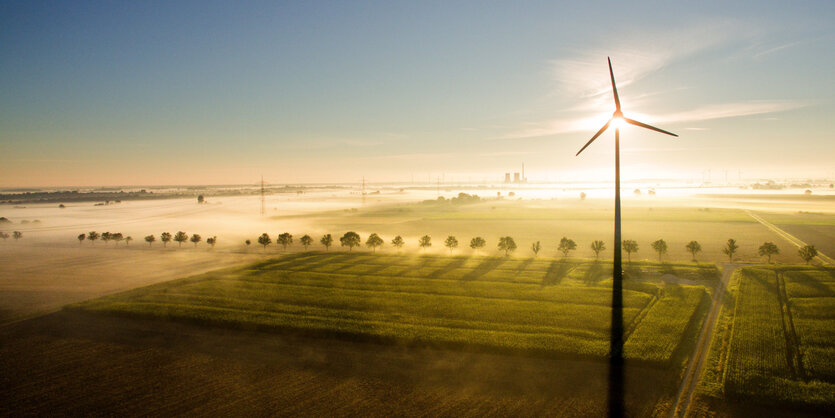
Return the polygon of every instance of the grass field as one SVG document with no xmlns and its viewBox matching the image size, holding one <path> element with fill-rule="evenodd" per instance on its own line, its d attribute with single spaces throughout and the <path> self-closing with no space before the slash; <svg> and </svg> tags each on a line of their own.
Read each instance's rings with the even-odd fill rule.
<svg viewBox="0 0 835 418">
<path fill-rule="evenodd" d="M 815 267 L 745 267 L 737 273 L 738 284 L 732 300 L 726 303 L 717 333 L 711 347 L 710 359 L 701 389 L 705 397 L 736 402 L 761 403 L 798 408 L 826 409 L 835 404 L 835 351 L 831 346 L 835 333 L 835 269 Z"/>
<path fill-rule="evenodd" d="M 244 268 L 224 270 L 138 289 L 74 305 L 73 309 L 163 318 L 245 328 L 290 329 L 325 335 L 398 342 L 560 354 L 572 356 L 599 358 L 607 354 L 610 313 L 610 265 L 590 261 L 543 259 L 515 259 L 484 257 L 403 256 L 348 253 L 302 253 L 258 263 Z M 627 358 L 662 365 L 669 364 L 689 327 L 700 319 L 706 296 L 705 284 L 716 278 L 717 270 L 713 265 L 634 263 L 624 288 L 624 318 L 628 335 L 625 348 Z M 662 273 L 698 279 L 690 286 L 647 280 L 660 277 Z"/>
</svg>

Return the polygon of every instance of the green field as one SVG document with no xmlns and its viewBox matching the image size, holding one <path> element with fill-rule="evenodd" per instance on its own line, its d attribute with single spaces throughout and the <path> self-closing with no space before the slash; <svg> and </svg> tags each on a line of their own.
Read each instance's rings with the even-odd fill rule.
<svg viewBox="0 0 835 418">
<path fill-rule="evenodd" d="M 171 319 L 205 324 L 268 330 L 288 330 L 353 339 L 567 355 L 573 357 L 602 358 L 608 350 L 611 292 L 611 264 L 585 260 L 482 257 L 407 256 L 333 252 L 329 253 L 301 253 L 273 259 L 243 268 L 223 270 L 155 285 L 74 305 L 70 309 Z M 683 340 L 700 322 L 707 304 L 707 287 L 714 284 L 719 271 L 710 264 L 634 263 L 629 265 L 624 288 L 624 318 L 627 335 L 625 354 L 628 359 L 664 366 L 672 361 Z"/>
<path fill-rule="evenodd" d="M 741 269 L 737 275 L 738 284 L 731 300 L 727 301 L 720 321 L 719 332 L 714 336 L 709 362 L 701 389 L 708 398 L 760 403 L 793 407 L 826 408 L 835 403 L 835 351 L 831 344 L 835 337 L 835 268 L 787 267 L 749 267 Z"/>
</svg>

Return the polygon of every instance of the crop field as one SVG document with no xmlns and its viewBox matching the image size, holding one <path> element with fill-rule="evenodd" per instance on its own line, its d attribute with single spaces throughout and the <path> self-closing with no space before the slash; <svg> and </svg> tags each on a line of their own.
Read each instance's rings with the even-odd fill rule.
<svg viewBox="0 0 835 418">
<path fill-rule="evenodd" d="M 320 213 L 305 219 L 324 232 L 355 230 L 363 236 L 377 232 L 387 241 L 399 234 L 407 241 L 404 250 L 417 251 L 417 238 L 427 234 L 437 241 L 431 251 L 440 252 L 444 250 L 441 244 L 446 235 L 454 235 L 463 243 L 475 236 L 481 236 L 488 240 L 487 254 L 492 254 L 499 236 L 512 236 L 521 247 L 516 253 L 530 255 L 528 248 L 533 242 L 541 241 L 543 255 L 556 256 L 558 242 L 563 235 L 576 241 L 579 247 L 573 254 L 579 257 L 592 257 L 591 241 L 602 240 L 611 248 L 613 210 L 609 200 L 493 200 L 456 204 L 449 201 L 428 201 L 420 203 L 402 203 L 363 208 L 353 211 L 336 211 Z M 623 238 L 637 241 L 640 247 L 633 260 L 658 260 L 658 255 L 651 250 L 650 243 L 663 238 L 670 248 L 662 260 L 688 261 L 693 258 L 684 246 L 693 239 L 701 243 L 702 252 L 696 255 L 698 261 L 723 262 L 729 260 L 722 250 L 728 238 L 736 238 L 740 247 L 734 259 L 745 262 L 761 262 L 757 247 L 768 240 L 776 243 L 783 248 L 774 261 L 795 263 L 802 262 L 790 244 L 746 214 L 744 210 L 731 208 L 694 207 L 691 201 L 639 199 L 625 202 L 623 212 Z M 297 222 L 297 216 L 275 216 L 276 222 Z M 459 251 L 470 253 L 468 248 Z"/>
<path fill-rule="evenodd" d="M 711 355 L 712 361 L 706 376 L 718 384 L 706 389 L 713 396 L 736 402 L 757 402 L 781 406 L 822 409 L 829 408 L 835 403 L 835 351 L 830 343 L 835 339 L 835 268 L 787 267 L 749 267 L 741 269 L 738 274 L 738 285 L 731 309 L 725 311 L 724 330 L 714 338 Z"/>
<path fill-rule="evenodd" d="M 477 257 L 404 256 L 350 253 L 300 253 L 241 268 L 229 269 L 142 288 L 73 305 L 73 309 L 169 319 L 243 328 L 290 329 L 321 335 L 446 346 L 462 346 L 596 358 L 607 355 L 611 296 L 608 265 L 587 261 Z M 628 336 L 625 348 L 626 358 L 664 365 L 669 363 L 689 327 L 700 320 L 706 295 L 705 287 L 694 281 L 695 286 L 655 283 L 637 278 L 645 270 L 647 277 L 659 277 L 658 266 L 650 263 L 636 263 L 624 290 L 624 319 Z M 705 285 L 718 274 L 714 265 L 668 265 L 665 270 L 702 279 Z"/>
<path fill-rule="evenodd" d="M 820 251 L 827 255 L 832 256 L 835 252 L 835 215 L 830 213 L 816 212 L 795 212 L 797 213 L 764 214 L 764 217 L 770 222 L 808 244 L 813 245 Z"/>
</svg>

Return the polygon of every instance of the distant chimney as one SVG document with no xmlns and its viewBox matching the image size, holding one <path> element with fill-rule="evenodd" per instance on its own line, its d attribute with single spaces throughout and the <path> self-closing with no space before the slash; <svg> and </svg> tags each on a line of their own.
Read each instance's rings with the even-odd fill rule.
<svg viewBox="0 0 835 418">
<path fill-rule="evenodd" d="M 514 175 L 514 183 L 520 183 L 521 181 L 520 173 L 519 172 L 515 172 Z"/>
<path fill-rule="evenodd" d="M 504 182 L 506 183 L 510 183 L 511 181 L 510 173 L 505 173 L 505 178 Z"/>
</svg>

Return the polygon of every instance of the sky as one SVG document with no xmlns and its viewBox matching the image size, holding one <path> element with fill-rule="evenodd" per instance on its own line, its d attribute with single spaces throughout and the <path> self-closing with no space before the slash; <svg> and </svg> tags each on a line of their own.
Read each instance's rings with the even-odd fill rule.
<svg viewBox="0 0 835 418">
<path fill-rule="evenodd" d="M 249 184 L 264 178 L 271 183 L 426 181 L 502 181 L 505 172 L 524 170 L 531 181 L 599 181 L 613 177 L 614 138 L 608 131 L 577 158 L 575 154 L 614 111 L 606 58 L 610 56 L 625 115 L 679 134 L 678 139 L 628 126 L 620 132 L 623 179 L 667 178 L 701 181 L 709 169 L 713 180 L 736 179 L 835 178 L 835 1 L 578 2 L 406 1 L 201 2 L 74 2 L 0 1 L 0 187 L 208 184 Z"/>
</svg>

